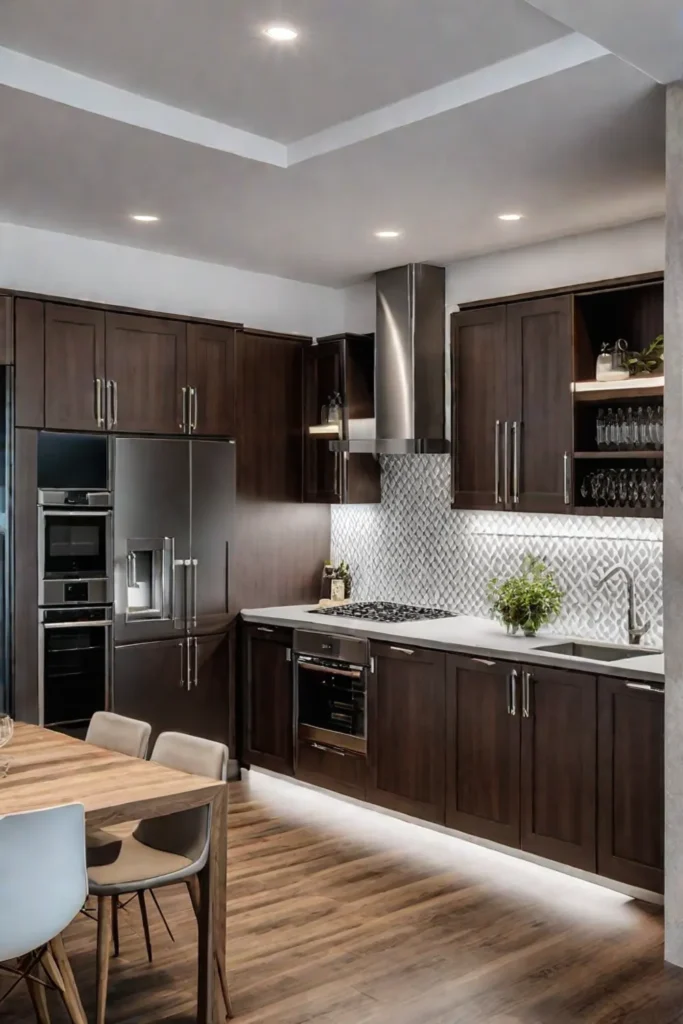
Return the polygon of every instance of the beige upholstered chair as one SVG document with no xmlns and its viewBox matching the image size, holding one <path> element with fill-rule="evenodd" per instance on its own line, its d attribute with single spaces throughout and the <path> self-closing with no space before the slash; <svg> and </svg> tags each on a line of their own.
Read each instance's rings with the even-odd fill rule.
<svg viewBox="0 0 683 1024">
<path fill-rule="evenodd" d="M 150 890 L 182 881 L 186 881 L 196 913 L 198 892 L 197 875 L 206 865 L 210 841 L 210 807 L 202 807 L 141 822 L 130 837 L 123 839 L 118 856 L 113 863 L 89 868 L 89 890 L 98 900 L 97 968 L 97 1024 L 104 1024 L 105 1018 L 109 963 L 109 940 L 114 902 L 122 895 Z M 184 772 L 225 780 L 227 775 L 228 751 L 224 745 L 207 740 L 179 733 L 165 733 L 159 736 L 150 760 Z M 219 974 L 228 1017 L 232 1016 L 224 970 L 219 960 Z"/>
<path fill-rule="evenodd" d="M 105 749 L 122 753 L 133 757 L 146 758 L 151 731 L 151 727 L 148 723 L 129 718 L 111 712 L 101 711 L 93 715 L 86 734 L 86 742 Z"/>
</svg>

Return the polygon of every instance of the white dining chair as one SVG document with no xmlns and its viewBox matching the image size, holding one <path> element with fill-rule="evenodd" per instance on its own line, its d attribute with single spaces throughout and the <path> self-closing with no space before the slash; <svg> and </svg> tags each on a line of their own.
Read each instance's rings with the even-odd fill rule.
<svg viewBox="0 0 683 1024">
<path fill-rule="evenodd" d="M 43 967 L 51 985 L 59 991 L 73 1024 L 88 1024 L 63 943 L 62 933 L 76 916 L 86 899 L 88 890 L 86 859 L 84 807 L 78 803 L 36 811 L 0 816 L 0 962 L 19 960 L 19 967 L 4 967 L 15 979 L 3 999 L 24 979 L 27 983 L 38 1021 L 49 1022 L 44 982 L 35 972 Z"/>
</svg>

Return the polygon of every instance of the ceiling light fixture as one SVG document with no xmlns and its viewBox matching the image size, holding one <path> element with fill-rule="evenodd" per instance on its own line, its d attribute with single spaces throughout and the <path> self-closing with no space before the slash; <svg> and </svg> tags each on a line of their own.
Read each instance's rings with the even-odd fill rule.
<svg viewBox="0 0 683 1024">
<path fill-rule="evenodd" d="M 499 220 L 512 222 L 517 221 L 523 219 L 523 215 L 519 213 L 503 213 L 498 216 Z"/>
<path fill-rule="evenodd" d="M 150 223 L 159 221 L 159 217 L 157 215 L 143 214 L 131 214 L 131 219 L 132 219 L 138 222 L 146 223 Z"/>
<path fill-rule="evenodd" d="M 400 231 L 391 229 L 384 230 L 375 231 L 375 237 L 382 239 L 393 239 L 399 237 L 401 233 Z"/>
<path fill-rule="evenodd" d="M 282 42 L 290 42 L 297 38 L 299 34 L 297 30 L 289 26 L 275 24 L 264 29 L 264 34 L 273 41 Z"/>
</svg>

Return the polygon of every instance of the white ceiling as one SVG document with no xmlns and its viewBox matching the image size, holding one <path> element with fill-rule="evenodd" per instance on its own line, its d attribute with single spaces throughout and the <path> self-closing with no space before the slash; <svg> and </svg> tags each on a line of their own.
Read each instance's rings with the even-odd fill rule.
<svg viewBox="0 0 683 1024">
<path fill-rule="evenodd" d="M 576 27 L 557 0 L 537 0 L 568 23 L 568 29 L 521 0 L 293 0 L 116 0 L 4 0 L 0 13 L 0 40 L 29 59 L 0 49 L 0 219 L 339 286 L 383 267 L 411 260 L 438 262 L 658 215 L 664 209 L 664 92 L 648 74 L 600 48 L 612 48 L 605 31 L 597 41 L 569 33 Z M 260 33 L 263 24 L 278 19 L 296 24 L 303 35 L 290 50 L 265 42 Z M 161 222 L 145 226 L 130 222 L 129 212 L 157 212 Z M 390 243 L 377 241 L 374 229 L 397 226 L 404 234 Z M 520 209 L 526 218 L 517 224 L 501 224 L 498 212 Z M 611 0 L 590 0 L 596 7 L 612 7 Z"/>
</svg>

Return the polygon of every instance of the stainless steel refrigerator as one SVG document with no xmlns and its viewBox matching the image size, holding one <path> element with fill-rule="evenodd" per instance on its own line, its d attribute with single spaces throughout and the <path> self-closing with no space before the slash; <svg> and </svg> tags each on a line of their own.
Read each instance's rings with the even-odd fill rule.
<svg viewBox="0 0 683 1024">
<path fill-rule="evenodd" d="M 168 729 L 194 733 L 227 742 L 229 725 L 230 639 L 229 577 L 230 549 L 235 503 L 235 447 L 233 442 L 131 437 L 116 437 L 114 445 L 114 655 L 113 706 L 117 712 L 151 722 L 155 734 Z"/>
</svg>

